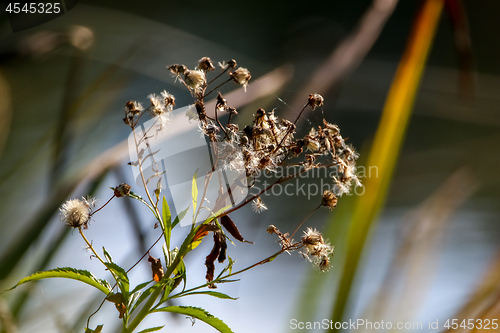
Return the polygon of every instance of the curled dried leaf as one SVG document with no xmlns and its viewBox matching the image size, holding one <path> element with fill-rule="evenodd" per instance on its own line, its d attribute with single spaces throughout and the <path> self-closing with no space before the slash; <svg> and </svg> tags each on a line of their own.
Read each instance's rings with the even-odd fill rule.
<svg viewBox="0 0 500 333">
<path fill-rule="evenodd" d="M 162 267 L 161 260 L 153 257 L 150 254 L 148 260 L 150 263 L 151 261 L 151 265 L 153 280 L 157 282 L 158 282 L 163 278 L 164 274 L 163 268 Z"/>
<path fill-rule="evenodd" d="M 247 241 L 243 238 L 238 229 L 232 220 L 228 215 L 225 215 L 221 217 L 221 223 L 228 232 L 236 239 L 242 242 L 245 242 L 253 244 L 253 242 Z"/>
</svg>

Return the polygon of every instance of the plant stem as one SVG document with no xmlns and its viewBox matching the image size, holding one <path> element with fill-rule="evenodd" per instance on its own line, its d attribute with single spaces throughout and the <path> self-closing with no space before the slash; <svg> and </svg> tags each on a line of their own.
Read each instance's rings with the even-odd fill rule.
<svg viewBox="0 0 500 333">
<path fill-rule="evenodd" d="M 300 223 L 295 230 L 289 237 L 291 239 L 296 233 L 300 228 L 304 222 L 318 210 L 321 206 L 321 203 L 317 208 L 313 209 Z"/>
<path fill-rule="evenodd" d="M 94 211 L 89 215 L 92 216 L 99 211 L 105 207 L 115 196 L 113 193 L 113 196 L 102 206 L 98 209 Z"/>
<path fill-rule="evenodd" d="M 104 265 L 106 265 L 104 261 L 98 254 L 95 250 L 92 245 L 86 237 L 83 232 L 82 228 L 80 226 L 78 229 L 80 234 L 86 243 L 88 247 L 93 253 L 96 258 Z"/>
<path fill-rule="evenodd" d="M 216 87 L 214 88 L 210 91 L 202 96 L 201 99 L 205 98 L 207 96 L 223 85 L 231 81 L 232 79 L 233 81 L 233 78 L 229 78 L 229 79 L 225 81 Z"/>
</svg>

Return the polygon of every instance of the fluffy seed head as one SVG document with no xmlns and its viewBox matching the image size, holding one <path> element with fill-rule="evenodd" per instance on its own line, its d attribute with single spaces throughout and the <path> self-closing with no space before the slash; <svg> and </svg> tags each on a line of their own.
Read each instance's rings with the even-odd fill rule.
<svg viewBox="0 0 500 333">
<path fill-rule="evenodd" d="M 267 207 L 263 202 L 260 197 L 258 197 L 253 200 L 252 205 L 253 210 L 257 213 L 260 213 L 268 209 L 267 208 Z"/>
<path fill-rule="evenodd" d="M 240 67 L 236 70 L 230 74 L 236 84 L 244 85 L 245 91 L 248 84 L 248 83 L 251 78 L 251 75 L 249 71 L 245 68 Z"/>
<path fill-rule="evenodd" d="M 188 70 L 184 73 L 185 75 L 185 82 L 188 86 L 196 91 L 199 91 L 205 84 L 206 86 L 206 79 L 205 74 L 203 71 L 199 70 Z"/>
<path fill-rule="evenodd" d="M 62 205 L 60 209 L 62 216 L 62 220 L 70 227 L 74 228 L 78 228 L 82 227 L 85 229 L 87 228 L 90 219 L 90 215 L 95 203 L 95 199 L 90 198 L 88 199 L 82 197 L 82 199 L 71 199 L 67 201 Z"/>
</svg>

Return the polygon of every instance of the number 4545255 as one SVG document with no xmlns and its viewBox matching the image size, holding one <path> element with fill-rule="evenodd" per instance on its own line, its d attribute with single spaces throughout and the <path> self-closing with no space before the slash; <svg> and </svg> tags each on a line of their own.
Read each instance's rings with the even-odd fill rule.
<svg viewBox="0 0 500 333">
<path fill-rule="evenodd" d="M 45 14 L 60 13 L 61 10 L 60 3 L 24 3 L 24 5 L 20 3 L 8 3 L 6 10 L 6 12 L 17 14 L 22 12 L 27 13 L 32 13 L 32 14 L 36 13 Z"/>
<path fill-rule="evenodd" d="M 467 319 L 469 320 L 463 319 L 460 323 L 458 319 L 449 319 L 445 322 L 444 327 L 448 329 L 456 329 L 460 328 L 469 329 L 492 329 L 496 330 L 499 326 L 498 323 L 498 319 Z"/>
</svg>

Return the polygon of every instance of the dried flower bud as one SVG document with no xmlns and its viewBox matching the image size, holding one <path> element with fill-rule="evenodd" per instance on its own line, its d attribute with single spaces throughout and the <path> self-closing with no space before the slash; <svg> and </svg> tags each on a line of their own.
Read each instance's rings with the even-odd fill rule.
<svg viewBox="0 0 500 333">
<path fill-rule="evenodd" d="M 271 234 L 276 233 L 276 227 L 273 225 L 269 225 L 267 229 L 266 230 L 267 233 Z"/>
<path fill-rule="evenodd" d="M 244 86 L 245 90 L 249 80 L 251 79 L 251 75 L 249 71 L 245 68 L 240 67 L 236 70 L 230 74 L 236 84 L 239 84 Z"/>
<path fill-rule="evenodd" d="M 240 139 L 240 144 L 244 146 L 248 144 L 249 141 L 247 136 L 242 136 Z"/>
<path fill-rule="evenodd" d="M 309 97 L 307 105 L 311 106 L 313 110 L 318 106 L 322 106 L 324 101 L 323 97 L 319 94 L 315 93 L 316 94 L 310 94 Z"/>
<path fill-rule="evenodd" d="M 187 70 L 187 68 L 185 65 L 173 64 L 175 65 L 167 66 L 167 67 L 173 74 L 178 75 L 184 74 Z"/>
<path fill-rule="evenodd" d="M 220 92 L 219 92 L 217 96 L 216 109 L 219 111 L 224 111 L 227 107 L 227 100 L 223 98 Z"/>
<path fill-rule="evenodd" d="M 164 90 L 164 91 L 161 92 L 161 96 L 163 97 L 165 106 L 168 110 L 168 111 L 172 111 L 173 108 L 171 107 L 175 106 L 175 99 L 174 95 L 171 94 Z"/>
<path fill-rule="evenodd" d="M 321 201 L 321 205 L 328 207 L 331 211 L 332 209 L 332 208 L 336 207 L 337 203 L 337 198 L 334 193 L 328 190 L 325 190 Z"/>
<path fill-rule="evenodd" d="M 127 196 L 129 195 L 131 190 L 131 186 L 125 183 L 123 183 L 119 185 L 114 189 L 114 195 L 117 197 L 122 197 Z"/>
<path fill-rule="evenodd" d="M 87 229 L 91 214 L 93 208 L 95 204 L 95 199 L 91 198 L 86 199 L 82 197 L 82 199 L 72 199 L 67 201 L 61 206 L 60 210 L 62 214 L 62 220 L 70 227 L 74 228 L 78 228 L 82 227 L 85 229 Z"/>
<path fill-rule="evenodd" d="M 315 229 L 307 228 L 302 239 L 302 243 L 307 246 L 316 246 L 324 243 L 324 240 L 320 232 L 319 232 Z M 315 251 L 309 251 L 310 253 Z"/>
<path fill-rule="evenodd" d="M 125 112 L 134 114 L 134 115 L 139 113 L 143 110 L 143 106 L 141 104 L 134 101 L 128 101 L 125 106 Z"/>
<path fill-rule="evenodd" d="M 188 86 L 196 91 L 201 89 L 202 87 L 206 85 L 206 79 L 205 74 L 203 71 L 197 70 L 188 70 L 184 72 L 185 78 L 185 82 Z"/>
<path fill-rule="evenodd" d="M 329 255 L 323 255 L 319 257 L 316 263 L 317 267 L 323 272 L 328 271 L 330 268 L 330 259 Z"/>
<path fill-rule="evenodd" d="M 206 72 L 210 71 L 215 70 L 215 68 L 210 58 L 208 57 L 204 57 L 200 59 L 199 62 L 198 68 Z"/>
</svg>

